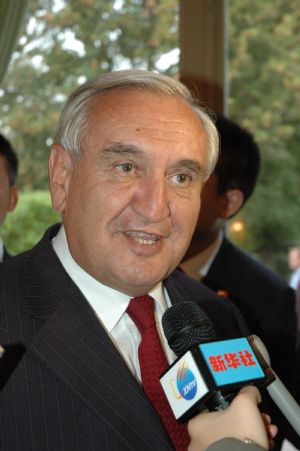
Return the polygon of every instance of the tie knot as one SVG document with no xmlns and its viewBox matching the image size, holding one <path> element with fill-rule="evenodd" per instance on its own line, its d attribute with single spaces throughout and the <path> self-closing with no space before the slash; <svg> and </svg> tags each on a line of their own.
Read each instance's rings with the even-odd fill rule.
<svg viewBox="0 0 300 451">
<path fill-rule="evenodd" d="M 130 301 L 126 311 L 134 322 L 140 333 L 142 335 L 145 330 L 150 328 L 155 327 L 154 306 L 154 300 L 150 295 L 146 295 L 133 298 Z"/>
</svg>

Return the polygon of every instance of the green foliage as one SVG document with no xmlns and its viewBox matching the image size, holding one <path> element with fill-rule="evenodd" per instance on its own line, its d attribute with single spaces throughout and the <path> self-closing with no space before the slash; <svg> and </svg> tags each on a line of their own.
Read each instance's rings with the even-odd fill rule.
<svg viewBox="0 0 300 451">
<path fill-rule="evenodd" d="M 300 126 L 299 115 L 300 93 L 300 54 L 298 50 L 300 31 L 300 12 L 298 0 L 266 0 L 262 3 L 251 0 L 236 0 L 229 3 L 229 78 L 230 82 L 229 109 L 229 116 L 252 132 L 261 149 L 262 159 L 262 167 L 257 187 L 252 197 L 241 214 L 246 225 L 246 233 L 239 243 L 282 274 L 286 272 L 287 247 L 300 238 L 300 186 L 299 175 L 300 167 L 299 148 Z"/>
<path fill-rule="evenodd" d="M 35 189 L 44 189 L 48 186 L 46 160 L 49 146 L 52 142 L 56 124 L 66 98 L 76 87 L 87 79 L 94 78 L 105 72 L 123 67 L 134 67 L 158 70 L 157 63 L 162 54 L 178 47 L 178 13 L 179 5 L 177 0 L 124 0 L 120 3 L 113 0 L 76 0 L 60 1 L 30 0 L 25 30 L 21 38 L 3 83 L 3 93 L 0 89 L 1 110 L 0 128 L 8 137 L 18 151 L 20 159 L 20 186 Z M 166 72 L 172 73 L 175 68 L 171 66 Z"/>
<path fill-rule="evenodd" d="M 60 217 L 58 213 L 54 211 L 51 204 L 49 192 L 47 191 L 34 191 L 30 192 L 24 192 L 20 193 L 17 207 L 12 213 L 8 214 L 1 228 L 1 237 L 10 253 L 15 254 L 32 247 L 42 236 L 48 226 L 60 221 Z"/>
</svg>

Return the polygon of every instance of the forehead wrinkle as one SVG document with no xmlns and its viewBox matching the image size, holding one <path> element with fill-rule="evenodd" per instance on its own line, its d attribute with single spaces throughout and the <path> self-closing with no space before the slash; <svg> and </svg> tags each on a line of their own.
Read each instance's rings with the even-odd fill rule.
<svg viewBox="0 0 300 451">
<path fill-rule="evenodd" d="M 173 110 L 170 110 L 167 117 L 161 116 L 159 110 L 156 117 L 152 117 L 150 122 L 148 114 L 142 112 L 130 111 L 127 112 L 126 122 L 122 124 L 123 116 L 112 119 L 114 123 L 112 129 L 114 133 L 122 132 L 123 129 L 133 129 L 134 133 L 142 131 L 151 133 L 154 139 L 163 139 L 167 134 L 168 138 L 165 138 L 166 140 L 191 139 L 196 133 L 201 136 L 205 131 L 203 125 L 196 115 L 197 124 L 195 123 L 191 123 L 191 119 L 183 119 L 172 116 Z M 168 135 L 169 130 L 172 134 Z"/>
</svg>

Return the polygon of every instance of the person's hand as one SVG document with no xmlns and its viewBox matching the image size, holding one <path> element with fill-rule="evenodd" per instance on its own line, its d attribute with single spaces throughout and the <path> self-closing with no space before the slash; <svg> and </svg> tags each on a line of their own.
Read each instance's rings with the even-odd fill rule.
<svg viewBox="0 0 300 451">
<path fill-rule="evenodd" d="M 188 431 L 191 438 L 191 442 L 188 451 L 203 451 L 211 444 L 223 438 L 230 437 L 242 440 L 249 439 L 267 450 L 272 446 L 272 440 L 275 436 L 277 432 L 277 427 L 271 423 L 269 415 L 261 414 L 257 406 L 261 401 L 261 397 L 258 389 L 253 386 L 248 386 L 241 389 L 228 408 L 222 411 L 214 412 L 204 412 L 191 419 L 188 423 Z"/>
</svg>

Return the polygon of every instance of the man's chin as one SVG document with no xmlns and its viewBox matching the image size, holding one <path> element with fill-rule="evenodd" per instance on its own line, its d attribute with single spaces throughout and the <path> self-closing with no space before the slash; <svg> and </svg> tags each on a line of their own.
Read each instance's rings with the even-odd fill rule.
<svg viewBox="0 0 300 451">
<path fill-rule="evenodd" d="M 135 296 L 143 295 L 150 292 L 154 288 L 169 275 L 169 272 L 165 272 L 167 273 L 151 275 L 151 277 L 148 273 L 146 277 L 141 277 L 141 274 L 134 277 L 130 277 L 123 281 L 121 289 L 124 293 Z"/>
</svg>

